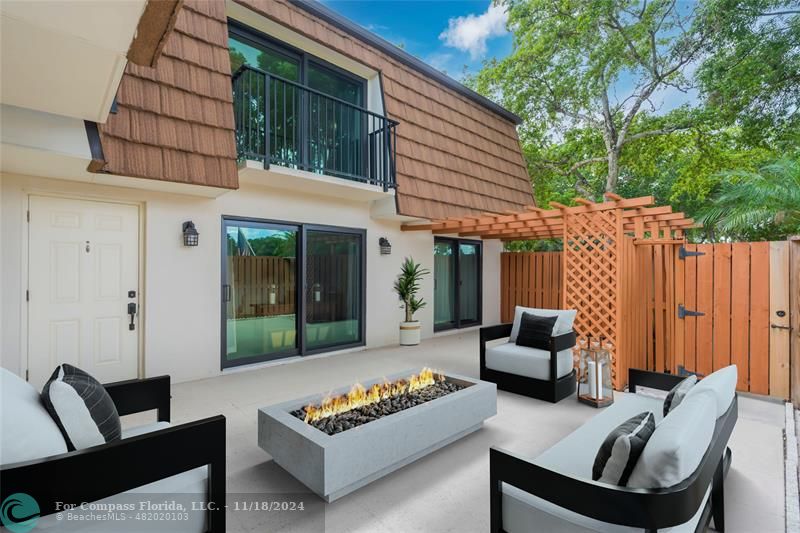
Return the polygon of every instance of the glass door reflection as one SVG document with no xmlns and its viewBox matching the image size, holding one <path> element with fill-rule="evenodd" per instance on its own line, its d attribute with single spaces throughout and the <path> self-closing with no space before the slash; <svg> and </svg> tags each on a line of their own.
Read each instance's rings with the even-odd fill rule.
<svg viewBox="0 0 800 533">
<path fill-rule="evenodd" d="M 257 360 L 267 360 L 297 353 L 298 344 L 297 285 L 298 228 L 252 222 L 228 220 L 225 224 L 226 254 L 223 293 L 224 312 L 225 358 L 222 366 L 231 366 Z"/>
<path fill-rule="evenodd" d="M 456 255 L 454 251 L 454 243 L 450 241 L 441 241 L 437 240 L 434 245 L 434 329 L 441 330 L 456 327 L 455 283 L 456 279 Z"/>
<path fill-rule="evenodd" d="M 434 331 L 473 326 L 481 323 L 482 300 L 481 296 L 482 282 L 482 247 L 480 242 L 442 237 L 436 237 L 434 243 Z"/>
<path fill-rule="evenodd" d="M 312 351 L 328 347 L 355 344 L 362 341 L 363 291 L 363 232 L 344 232 L 328 229 L 307 229 L 305 235 L 305 275 L 306 279 L 305 294 L 305 350 Z"/>
<path fill-rule="evenodd" d="M 459 310 L 458 314 L 459 322 L 459 328 L 480 323 L 480 257 L 480 244 L 459 242 L 458 247 L 458 265 L 459 279 L 458 294 Z"/>
</svg>

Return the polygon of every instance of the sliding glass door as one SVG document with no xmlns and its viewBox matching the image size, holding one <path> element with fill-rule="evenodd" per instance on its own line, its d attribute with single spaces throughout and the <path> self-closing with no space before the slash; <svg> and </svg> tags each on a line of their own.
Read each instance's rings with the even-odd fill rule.
<svg viewBox="0 0 800 533">
<path fill-rule="evenodd" d="M 264 360 L 298 353 L 297 287 L 298 257 L 298 228 L 249 221 L 225 220 L 225 246 L 223 292 L 224 316 L 224 359 L 230 366 L 256 360 Z"/>
<path fill-rule="evenodd" d="M 481 294 L 482 280 L 481 276 L 482 254 L 481 242 L 436 237 L 434 245 L 434 330 L 438 331 L 477 325 L 481 323 Z"/>
<path fill-rule="evenodd" d="M 323 226 L 276 223 L 247 219 L 224 218 L 223 223 L 222 301 L 222 368 L 226 367 L 362 344 L 364 337 L 364 231 Z"/>
<path fill-rule="evenodd" d="M 345 233 L 340 230 L 315 228 L 306 230 L 306 241 L 305 330 L 305 348 L 309 351 L 320 350 L 328 347 L 355 344 L 360 341 L 364 290 L 363 283 L 363 235 L 359 233 Z"/>
</svg>

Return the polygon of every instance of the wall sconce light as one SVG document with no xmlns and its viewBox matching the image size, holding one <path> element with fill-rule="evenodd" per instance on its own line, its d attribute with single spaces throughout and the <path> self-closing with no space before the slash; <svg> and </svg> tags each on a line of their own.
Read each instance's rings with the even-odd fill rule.
<svg viewBox="0 0 800 533">
<path fill-rule="evenodd" d="M 379 240 L 380 254 L 383 255 L 390 255 L 391 253 L 391 243 L 385 237 L 381 237 Z"/>
<path fill-rule="evenodd" d="M 182 232 L 183 234 L 184 246 L 198 246 L 199 242 L 199 234 L 193 222 L 192 221 L 188 221 L 183 223 L 183 227 Z"/>
</svg>

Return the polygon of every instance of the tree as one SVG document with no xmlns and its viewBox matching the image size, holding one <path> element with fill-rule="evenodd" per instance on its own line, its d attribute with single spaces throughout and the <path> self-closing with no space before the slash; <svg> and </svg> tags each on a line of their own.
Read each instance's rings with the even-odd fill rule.
<svg viewBox="0 0 800 533">
<path fill-rule="evenodd" d="M 790 235 L 800 233 L 800 158 L 788 159 L 778 160 L 761 168 L 759 172 L 735 171 L 724 173 L 724 180 L 713 198 L 713 203 L 702 212 L 701 221 L 708 228 L 729 238 L 749 240 L 762 239 L 783 239 Z"/>
<path fill-rule="evenodd" d="M 696 76 L 706 107 L 715 113 L 717 121 L 741 126 L 745 134 L 755 143 L 765 138 L 783 144 L 792 137 L 796 145 L 800 129 L 800 6 L 796 0 L 704 0 L 699 16 L 714 24 L 716 31 L 712 34 L 709 57 L 700 64 Z"/>
<path fill-rule="evenodd" d="M 574 129 L 594 132 L 597 146 L 584 145 L 584 152 L 564 154 L 556 160 L 542 159 L 540 163 L 563 175 L 570 177 L 579 191 L 585 180 L 583 170 L 593 165 L 602 165 L 606 175 L 604 190 L 616 191 L 620 172 L 620 160 L 625 148 L 636 141 L 685 129 L 694 122 L 693 114 L 688 108 L 672 114 L 657 127 L 649 127 L 643 115 L 659 111 L 653 99 L 659 91 L 670 89 L 685 91 L 691 87 L 686 70 L 701 58 L 706 49 L 709 33 L 707 26 L 695 23 L 695 7 L 673 0 L 638 1 L 634 0 L 562 0 L 503 0 L 509 11 L 509 26 L 514 32 L 513 52 L 505 59 L 488 62 L 471 84 L 484 94 L 497 95 L 507 107 L 521 116 L 525 122 L 520 131 L 523 142 L 546 145 L 560 142 Z"/>
</svg>

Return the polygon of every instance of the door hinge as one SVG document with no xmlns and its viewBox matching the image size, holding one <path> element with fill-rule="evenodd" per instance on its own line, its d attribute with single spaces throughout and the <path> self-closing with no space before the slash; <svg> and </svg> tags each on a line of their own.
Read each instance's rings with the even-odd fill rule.
<svg viewBox="0 0 800 533">
<path fill-rule="evenodd" d="M 696 317 L 705 316 L 705 313 L 686 309 L 683 304 L 678 304 L 678 318 L 683 319 L 686 317 Z"/>
<path fill-rule="evenodd" d="M 30 210 L 27 210 L 26 212 L 26 216 L 27 222 L 30 222 L 31 218 L 30 214 Z"/>
<path fill-rule="evenodd" d="M 706 252 L 693 251 L 689 251 L 682 245 L 679 249 L 678 255 L 680 260 L 684 260 L 688 257 L 697 257 L 706 255 Z"/>
<path fill-rule="evenodd" d="M 28 290 L 26 290 L 26 301 L 30 302 L 30 291 Z"/>
<path fill-rule="evenodd" d="M 25 374 L 25 380 L 28 381 L 29 381 L 29 370 L 26 369 Z"/>
</svg>

